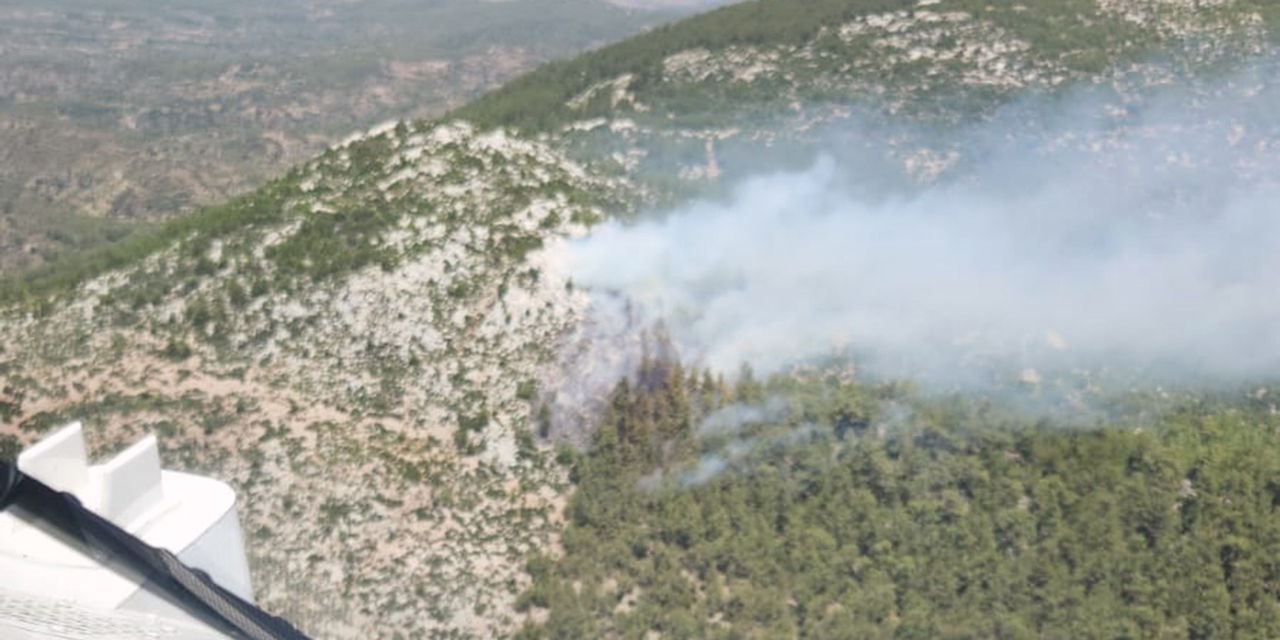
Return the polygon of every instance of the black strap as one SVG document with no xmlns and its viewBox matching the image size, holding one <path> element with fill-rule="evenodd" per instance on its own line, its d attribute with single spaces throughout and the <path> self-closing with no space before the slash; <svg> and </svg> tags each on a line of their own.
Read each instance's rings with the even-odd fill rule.
<svg viewBox="0 0 1280 640">
<path fill-rule="evenodd" d="M 150 546 L 131 534 L 84 507 L 73 495 L 58 491 L 19 471 L 15 464 L 0 460 L 0 510 L 11 509 L 15 515 L 39 527 L 104 565 L 157 592 L 190 614 L 235 638 L 251 640 L 309 640 L 284 619 L 269 614 L 218 585 L 204 572 L 188 567 L 170 552 Z"/>
<path fill-rule="evenodd" d="M 4 511 L 12 502 L 18 480 L 18 471 L 16 465 L 4 461 L 0 461 L 0 511 Z"/>
</svg>

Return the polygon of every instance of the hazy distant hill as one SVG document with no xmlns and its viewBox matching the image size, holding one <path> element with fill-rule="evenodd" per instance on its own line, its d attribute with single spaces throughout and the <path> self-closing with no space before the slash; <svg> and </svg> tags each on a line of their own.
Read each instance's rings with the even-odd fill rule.
<svg viewBox="0 0 1280 640">
<path fill-rule="evenodd" d="M 83 419 L 102 452 L 147 430 L 159 432 L 167 463 L 229 478 L 240 492 L 259 601 L 322 637 L 491 637 L 512 633 L 548 601 L 565 602 L 573 585 L 543 565 L 537 594 L 516 600 L 531 580 L 523 561 L 584 539 L 562 539 L 574 454 L 549 451 L 551 392 L 571 396 L 573 383 L 601 374 L 588 363 L 566 371 L 564 338 L 584 323 L 589 302 L 548 249 L 598 222 L 721 190 L 729 178 L 812 160 L 814 152 L 854 141 L 908 189 L 944 178 L 970 160 L 949 134 L 1027 96 L 1050 101 L 1082 86 L 1099 92 L 1099 105 L 1118 109 L 1148 86 L 1219 77 L 1274 46 L 1280 11 L 1270 3 L 1079 0 L 903 2 L 899 0 L 763 0 L 725 7 L 532 72 L 441 117 L 388 124 L 341 141 L 249 193 L 6 283 L 0 289 L 0 417 L 13 441 L 27 442 L 63 419 Z M 420 60 L 444 54 L 410 35 L 367 26 L 378 38 L 348 45 L 338 33 L 321 37 L 288 65 L 216 65 L 192 90 L 191 111 L 87 109 L 65 117 L 129 123 L 159 133 L 188 121 L 245 123 L 237 157 L 258 158 L 270 147 L 280 163 L 308 155 L 322 140 L 273 145 L 261 134 L 311 112 L 325 137 L 363 118 L 455 104 L 452 98 L 422 106 L 415 92 L 453 83 L 459 97 L 535 58 L 549 57 L 534 29 L 505 35 L 520 58 L 494 73 L 501 52 L 473 51 L 438 66 Z M 244 34 L 249 25 L 179 12 L 172 37 L 200 48 L 212 33 Z M 562 29 L 574 23 L 540 4 L 502 4 L 512 25 L 540 16 Z M 309 8 L 313 20 L 361 24 L 362 3 Z M 851 121 L 904 128 L 871 149 Z M 612 9 L 575 41 L 585 46 L 614 27 Z M 616 590 L 590 601 L 622 616 L 631 611 Z M 661 425 L 668 416 L 642 393 L 634 409 Z M 329 87 L 354 76 L 367 90 L 358 100 Z M 53 189 L 55 203 L 97 188 L 95 177 L 82 187 Z M 210 110 L 229 89 L 241 101 Z"/>
<path fill-rule="evenodd" d="M 333 2 L 209 3 L 87 2 L 61 0 L 6 4 L 0 15 L 0 273 L 10 272 L 122 236 L 137 223 L 175 216 L 243 192 L 309 157 L 351 131 L 391 118 L 424 117 L 442 112 L 540 62 L 609 42 L 664 20 L 668 14 L 624 10 L 596 0 L 526 0 L 498 3 L 463 0 Z"/>
</svg>

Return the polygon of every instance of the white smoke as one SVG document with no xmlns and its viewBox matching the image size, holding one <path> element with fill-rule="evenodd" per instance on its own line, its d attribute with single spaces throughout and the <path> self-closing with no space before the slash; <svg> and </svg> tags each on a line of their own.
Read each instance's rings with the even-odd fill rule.
<svg viewBox="0 0 1280 640">
<path fill-rule="evenodd" d="M 804 423 L 788 429 L 760 435 L 737 434 L 719 446 L 700 455 L 697 460 L 670 468 L 658 468 L 639 480 L 638 485 L 640 489 L 653 490 L 671 486 L 679 488 L 687 488 L 706 483 L 726 473 L 742 471 L 741 463 L 754 453 L 772 448 L 787 450 L 816 437 L 830 433 L 829 429 L 810 423 Z M 782 417 L 779 404 L 772 401 L 762 406 L 739 406 L 734 416 L 738 420 L 733 426 L 735 430 L 754 423 L 767 424 Z M 748 415 L 753 411 L 759 412 L 757 416 Z M 699 436 L 705 435 L 700 427 Z"/>
<path fill-rule="evenodd" d="M 722 372 L 734 372 L 743 361 L 764 372 L 817 358 L 850 344 L 859 363 L 886 375 L 957 384 L 985 364 L 1010 368 L 1139 366 L 1158 375 L 1257 376 L 1280 370 L 1280 115 L 1276 95 L 1256 72 L 1226 81 L 1208 94 L 1163 93 L 1135 108 L 1082 99 L 1051 107 L 1021 107 L 956 137 L 966 161 L 945 180 L 896 197 L 872 197 L 844 162 L 821 157 L 808 170 L 759 176 L 740 183 L 726 200 L 696 202 L 640 224 L 606 223 L 570 246 L 569 265 L 574 282 L 601 296 L 625 296 L 652 319 L 663 320 L 687 355 Z"/>
<path fill-rule="evenodd" d="M 724 407 L 709 414 L 701 421 L 694 433 L 700 437 L 735 434 L 745 425 L 751 423 L 764 423 L 778 420 L 787 415 L 789 409 L 784 398 L 775 396 L 760 404 L 736 404 Z"/>
</svg>

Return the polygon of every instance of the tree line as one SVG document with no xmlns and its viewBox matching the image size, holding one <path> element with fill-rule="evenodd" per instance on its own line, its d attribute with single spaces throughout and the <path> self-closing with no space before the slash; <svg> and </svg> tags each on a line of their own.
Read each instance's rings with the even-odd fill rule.
<svg viewBox="0 0 1280 640">
<path fill-rule="evenodd" d="M 1280 636 L 1280 421 L 1264 401 L 1231 395 L 1192 399 L 1139 426 L 1135 416 L 1087 428 L 1002 411 L 986 401 L 924 397 L 903 385 L 869 385 L 824 375 L 757 379 L 748 372 L 733 384 L 665 358 L 648 358 L 636 375 L 617 386 L 587 452 L 562 452 L 577 488 L 568 505 L 562 555 L 530 558 L 531 585 L 520 595 L 520 609 L 545 613 L 521 629 L 521 638 L 643 638 L 652 631 L 669 638 L 1272 638 Z M 707 420 L 732 414 L 746 420 Z"/>
</svg>

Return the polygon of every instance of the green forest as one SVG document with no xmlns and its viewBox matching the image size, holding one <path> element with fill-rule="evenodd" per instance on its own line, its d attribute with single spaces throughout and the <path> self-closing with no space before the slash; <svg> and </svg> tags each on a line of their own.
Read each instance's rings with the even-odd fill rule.
<svg viewBox="0 0 1280 640">
<path fill-rule="evenodd" d="M 529 559 L 533 583 L 520 597 L 519 607 L 534 614 L 522 638 L 644 638 L 653 631 L 669 638 L 1276 638 L 1280 632 L 1280 424 L 1267 389 L 1173 399 L 1156 415 L 1117 409 L 1109 420 L 1091 426 L 1001 411 L 997 403 L 926 395 L 906 385 L 865 384 L 831 375 L 777 376 L 764 381 L 747 374 L 734 383 L 683 368 L 674 358 L 647 358 L 635 376 L 617 386 L 587 452 L 561 451 L 577 489 L 567 508 L 562 554 Z"/>
</svg>

